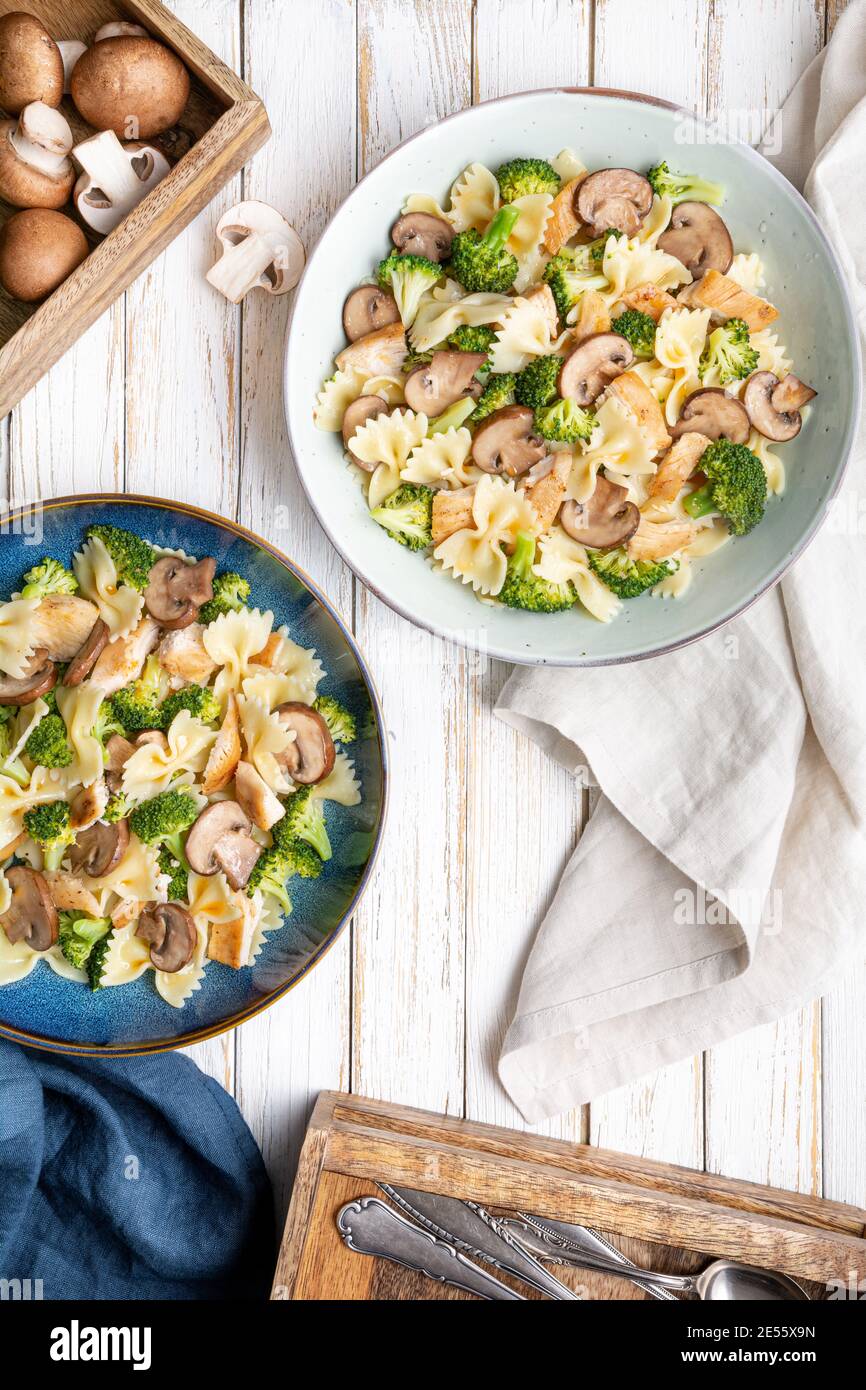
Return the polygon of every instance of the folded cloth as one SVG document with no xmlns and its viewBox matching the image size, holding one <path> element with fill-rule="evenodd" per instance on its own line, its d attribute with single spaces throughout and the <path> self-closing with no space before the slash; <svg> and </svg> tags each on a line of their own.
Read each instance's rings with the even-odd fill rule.
<svg viewBox="0 0 866 1390">
<path fill-rule="evenodd" d="M 780 586 L 722 632 L 671 655 L 619 669 L 520 669 L 512 675 L 498 702 L 497 713 L 573 771 L 588 765 L 600 790 L 595 807 L 533 946 L 500 1060 L 500 1078 L 525 1117 L 534 1123 L 794 1008 L 823 991 L 866 940 L 862 904 L 866 891 L 866 561 L 863 498 L 866 493 L 866 426 L 863 419 L 837 508 L 845 525 L 826 525 Z M 866 329 L 866 0 L 857 0 L 842 14 L 829 47 L 812 64 L 783 108 L 764 149 L 782 148 L 776 162 L 804 190 L 849 276 L 861 333 Z"/>
<path fill-rule="evenodd" d="M 30 1281 L 29 1296 L 52 1299 L 251 1299 L 267 1297 L 274 1266 L 274 1220 L 270 1187 L 262 1157 L 233 1100 L 187 1058 L 174 1054 L 128 1059 L 80 1061 L 23 1048 L 0 1038 L 0 1279 Z"/>
</svg>

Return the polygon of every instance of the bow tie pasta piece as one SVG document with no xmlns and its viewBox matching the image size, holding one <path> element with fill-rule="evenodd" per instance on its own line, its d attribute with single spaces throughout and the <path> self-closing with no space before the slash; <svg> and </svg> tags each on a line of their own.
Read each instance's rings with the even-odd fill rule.
<svg viewBox="0 0 866 1390">
<path fill-rule="evenodd" d="M 75 755 L 75 761 L 67 771 L 69 785 L 80 784 L 87 788 L 102 779 L 104 771 L 104 755 L 102 745 L 93 733 L 104 694 L 102 689 L 88 683 L 72 688 L 60 687 L 57 691 L 57 708 L 66 725 L 68 739 Z"/>
<path fill-rule="evenodd" d="M 557 331 L 556 310 L 549 287 L 545 285 L 524 296 L 515 297 L 502 316 L 501 325 L 490 351 L 491 370 L 496 373 L 514 373 L 520 371 L 532 357 L 547 355 Z"/>
<path fill-rule="evenodd" d="M 292 789 L 293 784 L 284 767 L 284 758 L 297 735 L 257 700 L 242 696 L 238 701 L 238 705 L 241 727 L 246 750 L 245 761 L 251 763 L 273 793 L 285 794 Z"/>
<path fill-rule="evenodd" d="M 751 345 L 758 353 L 758 370 L 773 372 L 780 380 L 790 373 L 793 363 L 787 353 L 787 348 L 779 342 L 779 336 L 766 329 L 750 334 Z M 739 387 L 740 394 L 745 387 L 747 381 L 735 382 L 730 387 Z"/>
<path fill-rule="evenodd" d="M 157 852 L 131 835 L 129 846 L 120 863 L 109 874 L 97 879 L 83 877 L 84 888 L 98 896 L 113 892 L 121 901 L 142 904 L 152 901 L 161 901 L 165 899 L 163 876 L 160 869 Z"/>
<path fill-rule="evenodd" d="M 786 484 L 786 475 L 784 462 L 777 452 L 773 448 L 771 442 L 753 428 L 747 446 L 749 450 L 758 457 L 762 464 L 767 478 L 768 493 L 773 495 L 780 496 L 784 493 Z"/>
<path fill-rule="evenodd" d="M 649 243 L 641 242 L 638 238 L 612 237 L 608 239 L 603 256 L 602 269 L 610 287 L 599 291 L 606 304 L 611 305 L 622 299 L 624 294 L 640 285 L 650 282 L 663 290 L 671 290 L 692 281 L 692 275 L 679 260 Z M 568 314 L 571 322 L 579 305 Z"/>
<path fill-rule="evenodd" d="M 589 500 L 595 489 L 595 480 L 599 469 L 603 467 L 625 476 L 652 474 L 655 470 L 653 444 L 641 429 L 633 415 L 614 397 L 608 397 L 597 410 L 597 423 L 600 428 L 600 435 L 584 453 L 576 455 L 566 489 L 566 497 L 582 503 Z"/>
<path fill-rule="evenodd" d="M 235 693 L 241 688 L 243 680 L 250 674 L 254 659 L 266 647 L 272 631 L 274 619 L 272 613 L 244 609 L 223 614 L 206 628 L 202 639 L 206 650 L 216 665 L 221 668 L 214 683 L 214 691 L 221 704 L 225 704 L 229 693 Z"/>
<path fill-rule="evenodd" d="M 451 212 L 444 210 L 433 196 L 425 193 L 413 193 L 406 200 L 402 208 L 402 214 L 406 215 L 415 212 L 419 212 L 442 219 L 447 222 L 451 222 Z"/>
<path fill-rule="evenodd" d="M 270 712 L 279 704 L 290 701 L 312 704 L 316 697 L 317 687 L 326 674 L 314 648 L 305 649 L 288 637 L 284 627 L 271 634 L 265 648 L 254 657 L 250 675 L 243 683 L 243 693 L 249 698 L 260 700 Z"/>
<path fill-rule="evenodd" d="M 435 488 L 443 486 L 457 488 L 469 485 L 480 476 L 480 471 L 471 462 L 472 435 L 467 428 L 452 428 L 423 440 L 412 452 L 400 475 L 401 480 Z"/>
<path fill-rule="evenodd" d="M 224 874 L 220 873 L 210 876 L 203 876 L 191 871 L 188 880 L 188 898 L 189 910 L 195 919 L 201 918 L 207 925 L 218 924 L 224 925 L 235 920 L 239 914 L 243 895 L 231 889 Z"/>
<path fill-rule="evenodd" d="M 551 162 L 552 166 L 564 185 L 584 176 L 588 172 L 586 167 L 581 159 L 574 150 L 566 146 Z"/>
<path fill-rule="evenodd" d="M 670 221 L 673 209 L 672 199 L 667 195 L 661 197 L 655 193 L 650 212 L 639 231 L 636 239 L 646 246 L 655 247 L 659 236 L 667 227 Z"/>
<path fill-rule="evenodd" d="M 731 266 L 726 273 L 729 279 L 733 280 L 749 293 L 758 296 L 766 284 L 765 268 L 761 257 L 756 253 L 746 254 L 740 253 L 734 256 Z"/>
<path fill-rule="evenodd" d="M 454 183 L 450 192 L 451 210 L 449 218 L 457 233 L 472 228 L 481 232 L 485 231 L 500 206 L 501 202 L 497 180 L 492 172 L 483 164 L 476 162 L 466 168 Z"/>
<path fill-rule="evenodd" d="M 335 764 L 330 774 L 312 787 L 311 792 L 313 798 L 335 802 L 345 806 L 354 806 L 361 802 L 361 785 L 355 774 L 354 763 L 341 751 L 336 754 Z"/>
<path fill-rule="evenodd" d="M 81 551 L 75 553 L 73 560 L 73 569 L 79 584 L 80 595 L 96 605 L 99 616 L 109 629 L 110 639 L 125 637 L 137 626 L 143 606 L 144 598 L 138 591 L 120 583 L 115 563 L 101 538 L 94 536 L 87 540 Z"/>
<path fill-rule="evenodd" d="M 340 431 L 344 414 L 348 406 L 364 392 L 363 378 L 355 371 L 338 371 L 325 382 L 317 396 L 314 411 L 314 422 L 317 428 L 323 431 L 336 432 Z"/>
<path fill-rule="evenodd" d="M 60 772 L 37 767 L 33 772 L 28 787 L 23 788 L 13 779 L 0 774 L 0 854 L 13 852 L 7 848 L 22 834 L 24 813 L 34 806 L 66 798 L 67 781 Z"/>
<path fill-rule="evenodd" d="M 149 944 L 135 935 L 137 923 L 137 919 L 126 926 L 114 930 L 108 942 L 99 983 L 101 988 L 112 988 L 129 984 L 142 976 L 151 967 Z"/>
<path fill-rule="evenodd" d="M 510 205 L 520 211 L 520 217 L 506 243 L 507 248 L 517 259 L 519 268 L 514 284 L 515 291 L 521 292 L 540 279 L 546 258 L 544 251 L 545 232 L 552 213 L 553 197 L 548 193 L 524 195 L 514 200 Z"/>
<path fill-rule="evenodd" d="M 156 742 L 145 744 L 137 749 L 124 766 L 122 787 L 125 795 L 132 801 L 138 803 L 152 799 L 178 780 L 188 786 L 205 767 L 210 749 L 218 733 L 191 716 L 185 709 L 173 720 L 166 736 L 167 748 Z"/>
<path fill-rule="evenodd" d="M 12 722 L 10 748 L 5 760 L 5 766 L 11 766 L 19 758 L 30 736 L 49 712 L 49 705 L 41 698 L 28 705 L 22 707 Z"/>
<path fill-rule="evenodd" d="M 657 328 L 655 346 L 656 358 L 664 367 L 674 371 L 674 384 L 666 398 L 665 417 L 669 425 L 675 424 L 679 418 L 686 397 L 701 386 L 699 370 L 700 359 L 706 340 L 709 323 L 709 311 L 684 308 L 664 311 Z"/>
<path fill-rule="evenodd" d="M 507 308 L 514 302 L 512 297 L 488 292 L 477 292 L 463 297 L 461 288 L 448 281 L 448 286 L 456 290 L 444 302 L 439 292 L 434 292 L 433 298 L 421 306 L 410 334 L 410 341 L 415 352 L 426 352 L 437 347 L 451 336 L 461 326 L 476 327 L 485 326 L 499 322 Z"/>
<path fill-rule="evenodd" d="M 584 608 L 600 622 L 609 623 L 619 612 L 621 603 L 614 593 L 595 576 L 590 569 L 585 549 L 557 524 L 547 535 L 541 537 L 539 560 L 532 568 L 535 574 L 551 583 L 559 585 L 569 582 L 573 585 Z"/>
<path fill-rule="evenodd" d="M 391 414 L 371 418 L 357 430 L 350 441 L 352 452 L 364 463 L 377 466 L 370 480 L 368 497 L 370 508 L 376 507 L 399 486 L 400 474 L 414 448 L 426 437 L 428 425 L 427 416 L 407 410 L 396 410 Z"/>
<path fill-rule="evenodd" d="M 33 652 L 33 643 L 30 636 L 33 615 L 40 604 L 38 599 L 17 599 L 0 605 L 0 673 L 15 679 L 22 679 L 27 673 L 28 661 Z"/>
<path fill-rule="evenodd" d="M 494 596 L 499 593 L 505 580 L 507 561 L 503 546 L 513 547 L 519 532 L 538 533 L 537 515 L 523 494 L 517 491 L 513 483 L 486 474 L 477 484 L 472 502 L 472 525 L 456 531 L 435 548 L 434 557 L 448 570 L 479 593 Z"/>
<path fill-rule="evenodd" d="M 248 962 L 251 966 L 258 959 L 269 933 L 282 929 L 285 922 L 281 905 L 273 896 L 256 893 L 250 902 L 254 909 L 254 916 Z"/>
</svg>

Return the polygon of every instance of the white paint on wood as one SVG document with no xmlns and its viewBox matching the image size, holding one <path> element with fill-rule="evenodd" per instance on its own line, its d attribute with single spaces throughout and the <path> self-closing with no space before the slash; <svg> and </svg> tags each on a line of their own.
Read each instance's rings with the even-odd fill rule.
<svg viewBox="0 0 866 1390">
<path fill-rule="evenodd" d="M 824 1197 L 866 1206 L 866 1009 L 866 963 L 853 963 L 844 980 L 822 1003 L 823 1038 L 822 1043 L 823 1188 Z"/>
</svg>

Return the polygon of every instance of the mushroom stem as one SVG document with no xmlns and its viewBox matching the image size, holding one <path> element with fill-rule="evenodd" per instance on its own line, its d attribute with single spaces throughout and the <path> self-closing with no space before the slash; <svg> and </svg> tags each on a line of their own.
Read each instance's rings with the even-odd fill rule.
<svg viewBox="0 0 866 1390">
<path fill-rule="evenodd" d="M 239 303 L 252 288 L 262 288 L 273 294 L 280 295 L 293 288 L 300 278 L 305 258 L 304 248 L 296 232 L 282 216 L 267 204 L 251 200 L 238 205 L 223 216 L 217 226 L 216 235 L 223 249 L 221 257 L 206 275 L 207 281 L 233 303 Z"/>
<path fill-rule="evenodd" d="M 84 172 L 76 184 L 75 201 L 82 218 L 97 231 L 104 233 L 110 231 L 147 196 L 148 192 L 169 172 L 168 162 L 160 152 L 147 146 L 136 144 L 123 145 L 113 131 L 107 130 L 75 146 L 72 154 Z"/>
<path fill-rule="evenodd" d="M 64 94 L 70 94 L 70 78 L 75 65 L 87 50 L 87 46 L 84 42 L 77 40 L 58 40 L 57 45 L 63 62 L 64 76 Z"/>
</svg>

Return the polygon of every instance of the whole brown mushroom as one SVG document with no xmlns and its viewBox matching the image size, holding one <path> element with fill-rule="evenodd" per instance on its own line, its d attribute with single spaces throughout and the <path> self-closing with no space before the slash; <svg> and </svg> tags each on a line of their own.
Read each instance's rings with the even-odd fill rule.
<svg viewBox="0 0 866 1390">
<path fill-rule="evenodd" d="M 123 36 L 104 39 L 92 46 L 77 62 L 70 77 L 71 97 L 83 118 L 98 131 L 112 130 L 119 138 L 129 140 L 147 139 L 166 131 L 180 120 L 189 98 L 190 80 L 186 67 L 170 49 L 148 37 Z"/>
<path fill-rule="evenodd" d="M 32 102 L 42 102 L 52 107 L 58 106 L 63 96 L 64 84 L 63 58 L 55 41 L 37 17 L 27 12 L 15 11 L 0 17 L 0 107 L 12 115 L 17 115 Z"/>
<path fill-rule="evenodd" d="M 87 257 L 89 250 L 87 240 L 78 225 L 59 211 L 34 207 L 15 214 L 0 229 L 0 285 L 13 298 L 29 303 L 39 301 L 53 292 Z"/>
</svg>

